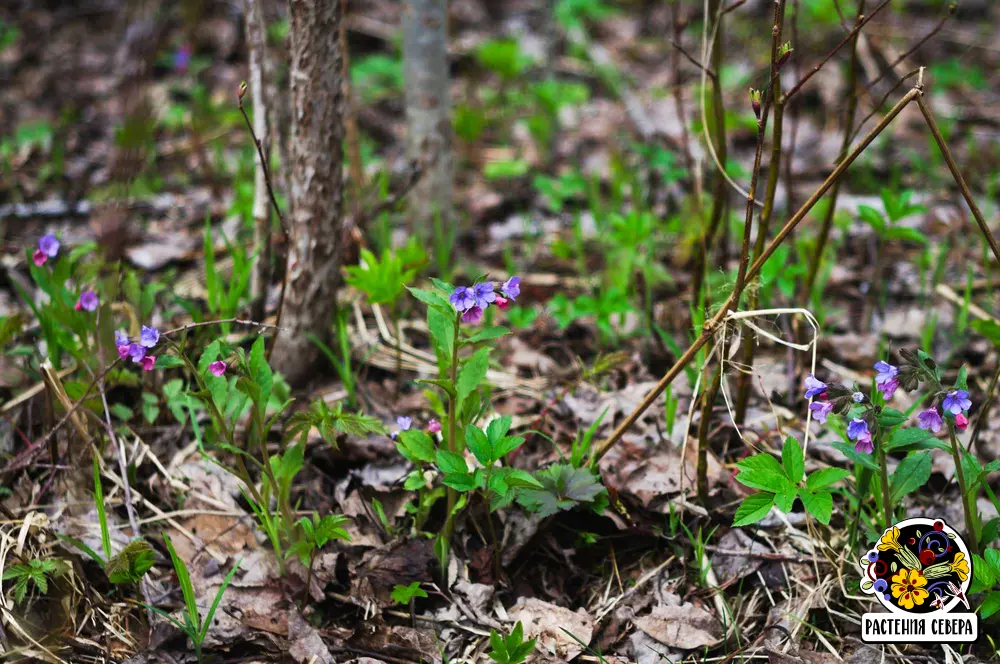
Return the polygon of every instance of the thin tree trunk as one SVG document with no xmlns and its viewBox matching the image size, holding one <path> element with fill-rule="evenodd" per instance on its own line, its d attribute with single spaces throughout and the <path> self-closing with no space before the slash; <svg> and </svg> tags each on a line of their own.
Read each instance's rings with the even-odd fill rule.
<svg viewBox="0 0 1000 664">
<path fill-rule="evenodd" d="M 340 271 L 343 247 L 343 98 L 341 82 L 340 11 L 338 0 L 292 0 L 290 4 L 292 129 L 290 145 L 290 198 L 289 239 L 284 310 L 272 362 L 291 384 L 301 384 L 308 376 L 318 357 L 318 349 L 306 336 L 311 333 L 324 340 L 329 338 L 337 288 L 341 280 Z"/>
<path fill-rule="evenodd" d="M 267 78 L 266 66 L 267 62 L 264 23 L 260 4 L 262 0 L 243 0 L 246 35 L 249 54 L 249 84 L 253 107 L 253 128 L 258 140 L 262 143 L 262 151 L 266 159 L 270 154 L 270 138 L 268 134 L 267 109 L 269 102 L 266 98 L 264 82 Z M 265 316 L 266 296 L 270 273 L 270 204 L 264 167 L 259 159 L 255 161 L 254 198 L 252 212 L 254 223 L 254 255 L 251 280 L 252 317 L 259 320 Z"/>
<path fill-rule="evenodd" d="M 444 223 L 451 218 L 452 172 L 449 73 L 447 55 L 447 0 L 406 0 L 403 19 L 405 95 L 408 132 L 408 155 L 410 159 L 431 162 L 425 175 L 415 187 L 410 197 L 414 231 L 428 238 L 436 216 Z"/>
</svg>

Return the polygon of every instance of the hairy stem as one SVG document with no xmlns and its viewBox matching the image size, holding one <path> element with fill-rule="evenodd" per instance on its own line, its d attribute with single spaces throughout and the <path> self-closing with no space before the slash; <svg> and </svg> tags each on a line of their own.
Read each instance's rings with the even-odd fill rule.
<svg viewBox="0 0 1000 664">
<path fill-rule="evenodd" d="M 441 536 L 445 544 L 443 548 L 444 554 L 441 561 L 441 567 L 442 575 L 446 575 L 448 563 L 447 559 L 455 523 L 454 509 L 458 499 L 458 492 L 450 486 L 447 490 L 447 508 L 446 521 Z M 447 449 L 452 452 L 456 452 L 456 435 L 455 431 L 458 405 L 454 397 L 449 397 L 448 411 Z M 449 374 L 450 383 L 454 389 L 457 379 L 458 351 L 460 323 L 460 313 L 454 317 L 454 339 Z"/>
<path fill-rule="evenodd" d="M 967 538 L 966 538 L 970 551 L 975 554 L 979 553 L 976 511 L 974 497 L 970 495 L 967 486 L 962 461 L 962 451 L 955 432 L 954 420 L 949 418 L 947 424 L 954 462 L 956 469 L 956 474 L 961 494 Z"/>
</svg>

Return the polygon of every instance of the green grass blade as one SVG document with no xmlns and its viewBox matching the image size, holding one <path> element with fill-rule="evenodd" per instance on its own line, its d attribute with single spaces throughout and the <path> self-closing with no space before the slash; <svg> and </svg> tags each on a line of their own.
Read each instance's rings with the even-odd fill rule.
<svg viewBox="0 0 1000 664">
<path fill-rule="evenodd" d="M 163 538 L 169 553 L 177 575 L 179 583 L 188 613 L 188 619 L 195 630 L 200 625 L 200 621 L 197 608 L 195 594 L 185 562 L 177 554 L 168 535 L 163 532 Z"/>
<path fill-rule="evenodd" d="M 201 631 L 199 635 L 198 643 L 203 642 L 206 636 L 211 623 L 222 597 L 242 562 L 241 557 L 234 565 L 228 573 L 218 591 L 201 627 Z"/>
<path fill-rule="evenodd" d="M 100 467 L 97 455 L 95 450 L 93 461 L 94 495 L 95 504 L 98 514 L 99 523 L 101 531 L 102 545 L 105 556 L 105 560 L 110 560 L 111 556 L 111 544 L 103 498 L 103 492 L 100 474 Z"/>
</svg>

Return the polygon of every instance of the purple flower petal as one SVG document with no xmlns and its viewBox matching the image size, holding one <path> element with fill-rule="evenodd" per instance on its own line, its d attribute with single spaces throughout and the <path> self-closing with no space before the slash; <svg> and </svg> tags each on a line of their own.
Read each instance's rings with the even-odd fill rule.
<svg viewBox="0 0 1000 664">
<path fill-rule="evenodd" d="M 863 436 L 859 437 L 855 446 L 855 452 L 863 454 L 872 454 L 874 447 L 871 433 L 866 431 Z"/>
<path fill-rule="evenodd" d="M 496 300 L 495 285 L 491 282 L 482 282 L 474 284 L 473 293 L 475 300 L 475 305 L 483 309 L 485 309 Z"/>
<path fill-rule="evenodd" d="M 814 374 L 809 374 L 805 380 L 805 385 L 806 389 L 805 396 L 808 399 L 813 398 L 824 393 L 827 389 L 827 385 L 815 378 Z"/>
<path fill-rule="evenodd" d="M 155 328 L 151 328 L 146 326 L 142 326 L 140 335 L 139 344 L 147 348 L 153 348 L 158 343 L 160 335 L 159 331 Z"/>
<path fill-rule="evenodd" d="M 519 285 L 521 279 L 517 276 L 512 276 L 501 287 L 502 292 L 506 298 L 513 301 L 519 296 L 520 292 Z"/>
<path fill-rule="evenodd" d="M 45 254 L 49 258 L 54 258 L 58 253 L 61 244 L 54 234 L 46 234 L 41 237 L 38 244 L 39 250 Z"/>
<path fill-rule="evenodd" d="M 208 367 L 213 376 L 220 377 L 224 375 L 226 371 L 227 367 L 226 363 L 222 360 L 218 360 L 211 363 Z"/>
<path fill-rule="evenodd" d="M 919 413 L 917 418 L 919 428 L 937 433 L 941 430 L 943 423 L 942 417 L 936 408 L 930 408 Z"/>
<path fill-rule="evenodd" d="M 862 419 L 855 418 L 848 424 L 847 433 L 849 439 L 854 440 L 858 440 L 869 434 L 868 425 L 866 421 Z"/>
<path fill-rule="evenodd" d="M 461 320 L 467 323 L 478 323 L 483 317 L 483 311 L 481 307 L 477 306 L 473 306 L 465 311 L 462 315 Z"/>
<path fill-rule="evenodd" d="M 896 367 L 884 361 L 880 361 L 875 363 L 874 367 L 877 372 L 875 379 L 877 383 L 884 383 L 894 378 L 898 375 L 899 369 Z"/>
<path fill-rule="evenodd" d="M 396 421 L 398 426 L 401 431 L 406 431 L 410 429 L 412 425 L 412 418 L 405 416 L 398 416 Z"/>
<path fill-rule="evenodd" d="M 971 407 L 972 403 L 969 397 L 969 393 L 964 390 L 957 390 L 948 393 L 941 404 L 944 411 L 956 415 L 960 414 L 967 410 Z"/>
<path fill-rule="evenodd" d="M 96 293 L 91 290 L 85 290 L 80 294 L 76 307 L 77 311 L 81 309 L 90 312 L 92 312 L 96 310 L 99 304 L 99 299 Z"/>
<path fill-rule="evenodd" d="M 116 345 L 120 346 L 124 345 L 127 346 L 130 342 L 128 337 L 124 330 L 115 330 L 115 339 Z"/>
<path fill-rule="evenodd" d="M 888 401 L 892 399 L 896 391 L 899 387 L 899 379 L 893 378 L 883 382 L 877 383 L 876 387 L 882 394 L 884 400 Z"/>
<path fill-rule="evenodd" d="M 146 348 L 141 345 L 136 343 L 131 343 L 128 348 L 128 354 L 134 363 L 140 363 L 146 354 Z"/>
<path fill-rule="evenodd" d="M 811 412 L 816 421 L 821 424 L 825 424 L 830 413 L 832 412 L 834 407 L 832 403 L 828 401 L 815 401 L 809 407 Z"/>
<path fill-rule="evenodd" d="M 476 299 L 473 290 L 463 286 L 458 286 L 448 299 L 458 312 L 464 312 L 476 305 Z"/>
</svg>

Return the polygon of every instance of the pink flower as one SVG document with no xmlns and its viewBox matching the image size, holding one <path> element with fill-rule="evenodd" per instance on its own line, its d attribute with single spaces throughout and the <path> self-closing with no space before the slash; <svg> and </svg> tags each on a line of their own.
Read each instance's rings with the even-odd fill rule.
<svg viewBox="0 0 1000 664">
<path fill-rule="evenodd" d="M 509 304 L 509 300 L 501 296 L 497 296 L 494 302 L 498 308 L 502 310 L 508 308 Z"/>
<path fill-rule="evenodd" d="M 48 257 L 41 249 L 37 249 L 33 254 L 33 261 L 36 266 L 40 266 L 44 265 L 47 261 Z"/>
<path fill-rule="evenodd" d="M 956 428 L 960 431 L 965 431 L 969 425 L 969 421 L 966 415 L 962 414 L 955 415 L 955 422 Z"/>
<path fill-rule="evenodd" d="M 855 451 L 860 454 L 871 454 L 873 451 L 873 439 L 870 432 L 866 431 L 856 440 Z"/>
<path fill-rule="evenodd" d="M 223 376 L 226 372 L 227 366 L 225 362 L 221 360 L 217 360 L 209 365 L 209 370 L 214 376 L 219 377 Z"/>
<path fill-rule="evenodd" d="M 130 351 L 130 344 L 123 344 L 117 345 L 117 352 L 120 358 L 124 360 L 129 357 Z"/>
<path fill-rule="evenodd" d="M 437 419 L 433 419 L 428 422 L 427 430 L 431 433 L 437 433 L 441 431 L 441 423 Z"/>
<path fill-rule="evenodd" d="M 156 356 L 146 355 L 140 361 L 141 368 L 145 371 L 151 371 L 155 368 Z"/>
</svg>

